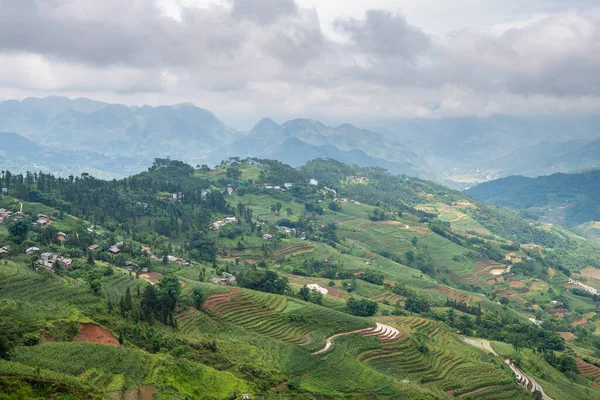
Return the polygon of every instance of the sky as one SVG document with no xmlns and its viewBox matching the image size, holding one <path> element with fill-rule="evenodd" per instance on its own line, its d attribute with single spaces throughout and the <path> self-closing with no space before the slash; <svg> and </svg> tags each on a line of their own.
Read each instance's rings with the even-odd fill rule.
<svg viewBox="0 0 600 400">
<path fill-rule="evenodd" d="M 88 98 L 131 105 L 159 105 L 189 102 L 210 110 L 232 127 L 247 129 L 264 116 L 280 122 L 290 118 L 307 117 L 334 123 L 403 118 L 435 118 L 459 116 L 588 114 L 600 111 L 600 2 L 594 0 L 98 0 L 0 0 L 0 100 L 57 95 Z"/>
</svg>

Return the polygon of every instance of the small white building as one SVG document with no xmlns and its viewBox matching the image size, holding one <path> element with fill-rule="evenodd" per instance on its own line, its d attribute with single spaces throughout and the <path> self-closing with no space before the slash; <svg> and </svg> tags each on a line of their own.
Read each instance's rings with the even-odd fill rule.
<svg viewBox="0 0 600 400">
<path fill-rule="evenodd" d="M 318 184 L 318 180 L 312 179 L 310 179 L 309 182 L 310 185 L 317 186 Z"/>
<path fill-rule="evenodd" d="M 324 295 L 328 293 L 328 289 L 327 289 L 323 287 L 318 284 L 309 284 L 305 286 L 310 290 L 316 291 Z"/>
</svg>

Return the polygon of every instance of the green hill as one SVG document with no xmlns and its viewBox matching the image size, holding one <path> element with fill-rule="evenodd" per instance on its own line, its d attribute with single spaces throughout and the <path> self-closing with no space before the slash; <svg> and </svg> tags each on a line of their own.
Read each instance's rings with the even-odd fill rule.
<svg viewBox="0 0 600 400">
<path fill-rule="evenodd" d="M 467 191 L 471 197 L 496 204 L 530 211 L 534 214 L 538 215 L 548 222 L 559 223 L 572 227 L 588 222 L 600 220 L 600 169 L 578 174 L 557 174 L 535 178 L 528 178 L 517 176 L 505 178 L 481 184 Z"/>
<path fill-rule="evenodd" d="M 366 168 L 318 159 L 296 169 L 273 160 L 229 159 L 213 170 L 157 158 L 148 171 L 120 180 L 104 181 L 87 175 L 61 179 L 45 173 L 18 175 L 3 173 L 0 186 L 8 189 L 0 199 L 4 219 L 0 226 L 0 383 L 4 398 L 126 399 L 227 398 L 259 397 L 290 398 L 528 399 L 535 398 L 535 381 L 552 400 L 600 398 L 595 382 L 600 356 L 596 297 L 583 288 L 597 285 L 594 277 L 600 264 L 600 247 L 582 238 L 522 217 L 517 211 L 477 203 L 464 194 L 427 181 L 393 175 L 378 167 Z M 527 379 L 522 387 L 504 358 L 508 357 Z M 47 252 L 59 257 L 49 265 Z M 570 277 L 585 286 L 568 284 Z"/>
</svg>

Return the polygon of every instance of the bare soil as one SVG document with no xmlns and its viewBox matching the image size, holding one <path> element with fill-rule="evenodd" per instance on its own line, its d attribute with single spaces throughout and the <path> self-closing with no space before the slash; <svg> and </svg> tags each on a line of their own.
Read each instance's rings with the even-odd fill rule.
<svg viewBox="0 0 600 400">
<path fill-rule="evenodd" d="M 576 337 L 573 333 L 569 332 L 557 332 L 558 335 L 562 337 L 565 341 L 570 342 L 574 341 Z"/>
<path fill-rule="evenodd" d="M 85 323 L 79 325 L 79 334 L 74 337 L 73 341 L 85 342 L 98 343 L 106 345 L 120 346 L 118 340 L 114 337 L 112 333 L 106 329 L 94 324 Z"/>
<path fill-rule="evenodd" d="M 153 285 L 157 284 L 162 280 L 163 276 L 162 274 L 155 272 L 151 272 L 147 273 L 144 273 L 138 276 L 141 278 L 145 280 Z"/>
<path fill-rule="evenodd" d="M 580 275 L 586 278 L 596 279 L 600 279 L 600 269 L 599 269 L 592 267 L 588 267 L 580 271 Z"/>
</svg>

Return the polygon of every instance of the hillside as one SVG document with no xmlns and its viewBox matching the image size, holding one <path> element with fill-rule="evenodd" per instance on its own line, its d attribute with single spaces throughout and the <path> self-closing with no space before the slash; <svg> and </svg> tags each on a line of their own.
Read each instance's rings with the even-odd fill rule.
<svg viewBox="0 0 600 400">
<path fill-rule="evenodd" d="M 578 174 L 557 174 L 535 178 L 529 178 L 518 176 L 509 177 L 477 185 L 465 193 L 477 199 L 522 210 L 527 210 L 550 223 L 560 223 L 572 228 L 585 223 L 600 221 L 600 169 Z"/>
<path fill-rule="evenodd" d="M 23 176 L 5 173 L 0 184 L 8 189 L 0 200 L 0 381 L 9 399 L 34 397 L 147 399 L 272 397 L 289 398 L 529 399 L 538 396 L 557 400 L 600 398 L 595 380 L 600 374 L 600 333 L 593 290 L 599 287 L 600 247 L 577 236 L 522 217 L 518 212 L 476 202 L 461 193 L 427 181 L 390 174 L 380 168 L 362 168 L 319 158 L 297 169 L 269 159 L 225 160 L 215 170 L 160 158 L 147 171 L 121 180 L 103 181 L 87 175 L 68 179 L 42 174 Z"/>
</svg>

